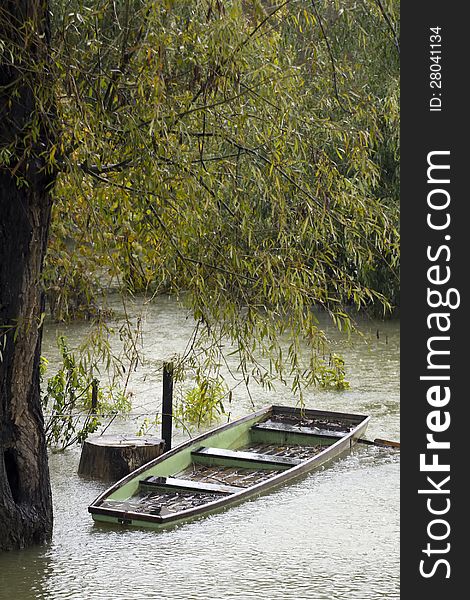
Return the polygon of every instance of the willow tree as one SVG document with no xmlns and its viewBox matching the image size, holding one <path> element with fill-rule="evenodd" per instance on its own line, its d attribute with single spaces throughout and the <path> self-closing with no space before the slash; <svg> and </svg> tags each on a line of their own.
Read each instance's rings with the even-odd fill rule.
<svg viewBox="0 0 470 600">
<path fill-rule="evenodd" d="M 152 7 L 136 1 L 118 24 L 108 3 L 94 3 L 94 11 L 67 12 L 61 20 L 68 67 L 60 80 L 69 101 L 60 103 L 61 119 L 67 126 L 64 135 L 73 151 L 67 171 L 59 178 L 46 280 L 51 306 L 57 318 L 93 313 L 93 291 L 103 283 L 103 273 L 128 291 L 182 292 L 199 324 L 197 343 L 214 350 L 225 336 L 235 341 L 244 373 L 264 382 L 280 375 L 292 379 L 295 391 L 318 379 L 325 340 L 311 307 L 323 307 L 342 328 L 351 325 L 346 306 L 388 308 L 397 291 L 398 238 L 397 189 L 390 190 L 383 149 L 389 146 L 394 177 L 397 162 L 398 96 L 398 58 L 394 27 L 398 3 L 393 1 L 357 3 L 346 0 L 335 3 L 287 1 L 265 10 L 263 2 L 166 2 Z M 285 332 L 291 338 L 289 356 L 283 355 L 279 341 Z M 302 361 L 298 356 L 305 341 L 313 352 Z M 264 369 L 255 358 L 264 352 L 271 364 Z"/>
<path fill-rule="evenodd" d="M 243 375 L 269 385 L 274 378 L 289 379 L 295 392 L 318 380 L 326 339 L 318 325 L 315 310 L 322 307 L 341 328 L 350 326 L 349 307 L 391 306 L 386 288 L 373 285 L 375 271 L 395 282 L 398 259 L 396 217 L 386 197 L 380 149 L 385 141 L 384 120 L 397 116 L 392 94 L 367 82 L 384 75 L 378 62 L 367 59 L 368 36 L 379 46 L 395 45 L 390 26 L 396 19 L 396 1 L 355 3 L 343 0 L 337 4 L 288 0 L 274 7 L 258 0 L 238 1 L 52 0 L 52 40 L 49 44 L 46 2 L 9 3 L 2 9 L 1 110 L 15 126 L 1 129 L 2 175 L 0 195 L 4 214 L 30 206 L 24 198 L 41 199 L 40 219 L 24 217 L 26 246 L 17 251 L 22 229 L 13 220 L 2 240 L 2 323 L 5 328 L 2 359 L 2 422 L 11 436 L 1 440 L 3 456 L 2 500 L 5 531 L 0 530 L 2 547 L 25 544 L 50 534 L 50 503 L 26 493 L 24 467 L 43 479 L 44 498 L 50 498 L 46 471 L 34 461 L 43 453 L 41 422 L 37 404 L 39 344 L 42 308 L 38 284 L 53 192 L 52 233 L 44 279 L 52 311 L 61 318 L 92 311 L 97 286 L 117 280 L 124 290 L 182 293 L 198 324 L 191 347 L 204 346 L 207 370 L 218 367 L 223 340 L 231 341 Z M 10 269 L 19 267 L 13 255 L 27 256 L 26 248 L 36 257 L 35 270 L 25 267 L 21 289 Z M 19 418 L 34 422 L 35 448 L 20 435 Z M 388 60 L 390 89 L 396 84 L 398 62 L 393 54 Z M 13 366 L 27 357 L 32 367 L 15 380 Z M 342 41 L 348 27 L 369 35 L 351 36 L 354 52 Z M 41 536 L 31 534 L 39 506 L 43 512 Z M 362 85 L 355 84 L 354 71 L 360 71 Z M 19 535 L 14 533 L 20 524 L 16 514 L 24 515 Z M 288 351 L 281 341 L 289 334 Z M 25 288 L 31 296 L 31 307 L 26 301 Z M 304 34 L 309 44 L 299 44 Z"/>
<path fill-rule="evenodd" d="M 49 539 L 52 526 L 52 504 L 40 399 L 39 372 L 43 303 L 41 288 L 41 272 L 46 248 L 52 202 L 52 187 L 55 177 L 53 169 L 49 168 L 49 153 L 56 140 L 54 96 L 51 90 L 50 45 L 50 30 L 47 2 L 20 0 L 13 2 L 3 2 L 0 8 L 0 535 L 0 548 L 20 547 Z"/>
</svg>

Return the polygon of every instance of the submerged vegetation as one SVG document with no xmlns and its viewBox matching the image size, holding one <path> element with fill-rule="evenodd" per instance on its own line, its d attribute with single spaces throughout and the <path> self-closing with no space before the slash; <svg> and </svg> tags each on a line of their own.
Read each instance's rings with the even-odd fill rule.
<svg viewBox="0 0 470 600">
<path fill-rule="evenodd" d="M 45 419 L 45 430 L 47 446 L 56 451 L 64 450 L 77 442 L 81 443 L 101 426 L 104 419 L 128 413 L 131 408 L 130 395 L 115 381 L 106 386 L 101 386 L 88 356 L 83 350 L 77 354 L 69 349 L 67 339 L 63 336 L 58 336 L 57 345 L 60 356 L 60 366 L 54 376 L 48 376 L 48 361 L 43 357 L 41 363 L 41 377 L 43 384 L 42 406 Z"/>
</svg>

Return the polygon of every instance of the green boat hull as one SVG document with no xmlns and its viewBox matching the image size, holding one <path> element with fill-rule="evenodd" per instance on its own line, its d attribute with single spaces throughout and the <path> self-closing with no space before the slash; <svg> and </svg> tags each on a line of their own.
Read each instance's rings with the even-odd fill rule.
<svg viewBox="0 0 470 600">
<path fill-rule="evenodd" d="M 98 497 L 88 508 L 94 521 L 105 524 L 142 527 L 157 530 L 170 527 L 221 511 L 302 477 L 349 450 L 364 433 L 370 420 L 369 416 L 278 406 L 271 406 L 207 432 L 178 446 L 123 478 Z"/>
</svg>

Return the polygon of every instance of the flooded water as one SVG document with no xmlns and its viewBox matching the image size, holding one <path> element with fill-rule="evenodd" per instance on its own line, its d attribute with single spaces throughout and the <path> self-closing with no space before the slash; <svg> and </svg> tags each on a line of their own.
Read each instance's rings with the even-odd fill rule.
<svg viewBox="0 0 470 600">
<path fill-rule="evenodd" d="M 145 600 L 251 600 L 369 600 L 399 599 L 399 452 L 360 444 L 353 452 L 292 485 L 219 514 L 160 533 L 94 525 L 86 507 L 106 487 L 103 483 L 83 480 L 76 475 L 80 453 L 79 447 L 50 457 L 56 524 L 52 544 L 24 551 L 0 554 L 0 598 L 16 600 L 40 599 Z M 347 341 L 330 329 L 337 350 L 346 360 L 351 389 L 342 392 L 313 390 L 306 395 L 307 407 L 371 414 L 367 438 L 399 439 L 399 322 L 363 321 L 364 340 Z M 137 411 L 160 410 L 161 370 L 153 365 L 184 349 L 191 331 L 191 321 L 173 300 L 160 299 L 147 307 L 144 324 L 143 346 L 148 363 L 130 380 Z M 269 393 L 255 388 L 251 393 L 255 409 L 270 403 L 296 404 L 293 395 L 281 388 Z M 253 410 L 251 400 L 242 385 L 235 389 L 231 410 L 234 419 Z M 133 419 L 113 424 L 108 432 L 136 432 L 137 422 Z M 57 326 L 48 326 L 43 351 L 46 356 L 52 355 Z M 69 326 L 67 333 L 72 345 L 84 336 L 85 324 Z M 185 438 L 183 432 L 176 430 L 176 440 Z"/>
</svg>

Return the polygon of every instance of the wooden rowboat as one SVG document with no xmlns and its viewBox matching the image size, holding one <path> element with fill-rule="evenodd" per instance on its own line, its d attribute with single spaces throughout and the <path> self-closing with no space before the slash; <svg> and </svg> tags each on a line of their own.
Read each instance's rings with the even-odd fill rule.
<svg viewBox="0 0 470 600">
<path fill-rule="evenodd" d="M 370 416 L 279 406 L 270 406 L 233 422 L 226 424 L 185 442 L 126 476 L 99 496 L 88 508 L 95 521 L 160 529 L 219 511 L 251 497 L 265 493 L 278 486 L 306 474 L 350 449 L 364 433 L 369 422 Z"/>
</svg>

